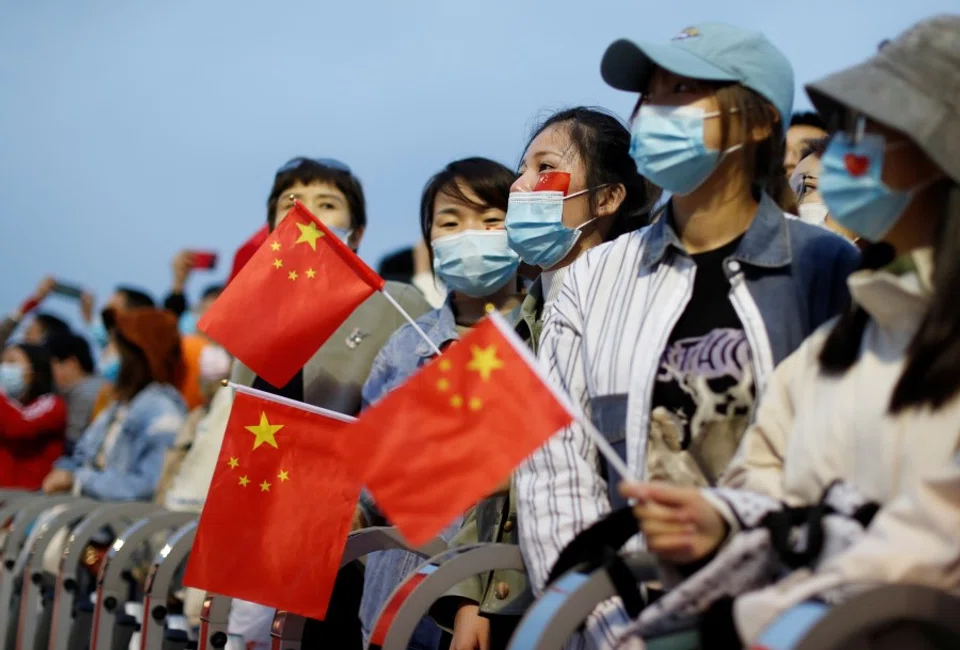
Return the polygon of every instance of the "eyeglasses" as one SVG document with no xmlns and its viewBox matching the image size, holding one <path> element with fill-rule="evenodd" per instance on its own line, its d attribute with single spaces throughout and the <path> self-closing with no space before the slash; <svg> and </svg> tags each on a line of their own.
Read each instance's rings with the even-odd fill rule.
<svg viewBox="0 0 960 650">
<path fill-rule="evenodd" d="M 287 162 L 278 169 L 276 173 L 278 175 L 294 170 L 306 163 L 310 163 L 349 174 L 352 174 L 350 167 L 344 163 L 336 159 L 330 158 L 319 158 L 295 157 Z"/>
</svg>

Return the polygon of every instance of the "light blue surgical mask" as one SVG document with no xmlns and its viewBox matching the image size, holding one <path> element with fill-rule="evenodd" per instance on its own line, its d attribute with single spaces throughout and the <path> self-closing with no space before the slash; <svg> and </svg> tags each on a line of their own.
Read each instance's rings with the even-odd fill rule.
<svg viewBox="0 0 960 650">
<path fill-rule="evenodd" d="M 0 364 L 0 389 L 9 396 L 18 400 L 22 398 L 26 390 L 26 386 L 23 368 L 19 364 L 6 362 Z"/>
<path fill-rule="evenodd" d="M 917 192 L 931 184 L 936 178 L 907 190 L 896 190 L 886 185 L 882 180 L 882 175 L 885 151 L 904 145 L 906 140 L 888 145 L 882 135 L 873 133 L 863 134 L 859 142 L 855 142 L 846 133 L 838 133 L 831 141 L 821 159 L 822 169 L 819 176 L 818 189 L 833 219 L 843 227 L 873 242 L 881 241 L 894 226 Z"/>
<path fill-rule="evenodd" d="M 704 139 L 704 120 L 720 116 L 720 111 L 707 113 L 701 108 L 689 106 L 663 106 L 642 104 L 636 118 L 632 131 L 630 151 L 640 174 L 659 187 L 673 194 L 682 195 L 688 194 L 705 182 L 719 163 L 722 157 L 742 147 L 738 144 L 723 152 L 707 148 Z"/>
<path fill-rule="evenodd" d="M 118 355 L 112 353 L 100 361 L 100 375 L 108 381 L 115 384 L 119 377 L 121 365 L 120 359 Z"/>
<path fill-rule="evenodd" d="M 330 231 L 336 235 L 341 242 L 348 246 L 349 246 L 349 238 L 353 231 L 354 230 L 337 227 L 328 227 Z"/>
<path fill-rule="evenodd" d="M 432 241 L 435 271 L 443 283 L 450 289 L 472 297 L 484 297 L 492 294 L 503 287 L 515 276 L 520 260 L 517 254 L 509 247 L 506 230 L 468 230 L 455 234 L 441 237 Z"/>
<path fill-rule="evenodd" d="M 109 341 L 109 333 L 101 318 L 97 318 L 91 327 L 90 334 L 94 342 L 101 350 L 106 347 Z"/>
<path fill-rule="evenodd" d="M 197 317 L 192 311 L 188 310 L 181 315 L 178 322 L 178 327 L 180 334 L 186 336 L 196 334 L 197 330 Z"/>
<path fill-rule="evenodd" d="M 563 260 L 573 248 L 581 235 L 583 229 L 592 219 L 577 228 L 569 228 L 562 223 L 564 201 L 586 193 L 590 190 L 583 190 L 566 196 L 559 191 L 512 192 L 509 197 L 505 226 L 509 245 L 525 263 L 545 269 L 550 269 Z"/>
</svg>

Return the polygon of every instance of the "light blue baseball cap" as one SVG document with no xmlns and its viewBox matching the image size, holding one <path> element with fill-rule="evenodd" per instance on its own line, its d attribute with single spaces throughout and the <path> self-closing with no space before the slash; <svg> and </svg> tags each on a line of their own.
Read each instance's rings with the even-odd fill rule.
<svg viewBox="0 0 960 650">
<path fill-rule="evenodd" d="M 655 68 L 659 67 L 681 76 L 708 81 L 736 82 L 758 93 L 772 103 L 779 113 L 783 124 L 788 123 L 792 112 L 794 92 L 794 75 L 792 66 L 784 54 L 759 32 L 717 23 L 703 23 L 685 29 L 667 43 L 634 42 L 626 39 L 617 40 L 606 49 L 601 65 L 602 78 L 613 87 L 624 91 L 644 92 Z"/>
</svg>

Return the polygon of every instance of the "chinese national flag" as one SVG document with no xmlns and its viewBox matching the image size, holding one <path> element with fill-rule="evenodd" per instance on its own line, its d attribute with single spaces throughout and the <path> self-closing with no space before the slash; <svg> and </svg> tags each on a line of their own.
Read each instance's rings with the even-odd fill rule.
<svg viewBox="0 0 960 650">
<path fill-rule="evenodd" d="M 347 438 L 344 430 L 354 419 L 332 413 L 327 417 L 237 391 L 209 492 L 203 509 L 184 578 L 186 585 L 319 619 L 325 615 L 362 485 L 347 474 L 343 451 Z"/>
<path fill-rule="evenodd" d="M 521 461 L 574 419 L 574 411 L 565 397 L 553 390 L 542 376 L 530 351 L 498 314 L 493 314 L 392 392 L 361 414 L 357 423 L 351 426 L 351 438 L 357 446 L 351 450 L 351 464 L 391 523 L 397 526 L 407 541 L 416 545 L 429 541 L 476 502 L 494 492 Z"/>
<path fill-rule="evenodd" d="M 226 348 L 259 376 L 276 387 L 283 387 L 361 303 L 383 287 L 385 282 L 298 201 L 199 321 L 198 328 Z"/>
</svg>

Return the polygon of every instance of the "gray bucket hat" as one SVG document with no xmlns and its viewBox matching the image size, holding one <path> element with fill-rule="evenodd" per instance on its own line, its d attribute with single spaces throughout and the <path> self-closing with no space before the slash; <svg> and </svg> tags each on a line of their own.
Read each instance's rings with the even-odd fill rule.
<svg viewBox="0 0 960 650">
<path fill-rule="evenodd" d="M 847 110 L 853 110 L 906 135 L 918 146 L 955 182 L 960 183 L 960 15 L 943 15 L 922 21 L 882 47 L 877 54 L 864 62 L 807 85 L 806 90 L 814 105 L 828 121 Z"/>
</svg>

